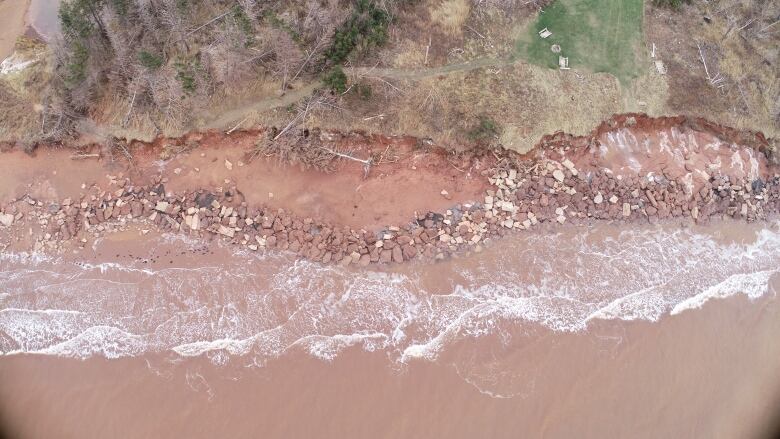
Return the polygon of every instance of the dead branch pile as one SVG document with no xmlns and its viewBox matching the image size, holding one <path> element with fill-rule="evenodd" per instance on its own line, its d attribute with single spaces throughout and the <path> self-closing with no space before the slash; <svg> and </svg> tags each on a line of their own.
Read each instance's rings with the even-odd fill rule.
<svg viewBox="0 0 780 439">
<path fill-rule="evenodd" d="M 307 169 L 312 168 L 322 172 L 330 173 L 337 171 L 339 159 L 354 161 L 363 164 L 366 177 L 375 161 L 375 158 L 362 159 L 357 156 L 354 151 L 345 149 L 343 150 L 332 144 L 325 145 L 318 137 L 310 135 L 308 129 L 297 131 L 297 134 L 282 137 L 274 136 L 274 130 L 267 136 L 263 136 L 257 140 L 251 159 L 258 156 L 269 157 L 275 157 L 279 163 L 290 165 L 299 164 Z"/>
<path fill-rule="evenodd" d="M 300 164 L 306 168 L 313 168 L 323 172 L 331 172 L 335 171 L 336 167 L 334 162 L 337 156 L 326 150 L 315 146 L 302 135 L 298 136 L 290 136 L 275 140 L 263 137 L 256 142 L 253 156 L 275 157 L 280 163 L 289 164 Z"/>
</svg>

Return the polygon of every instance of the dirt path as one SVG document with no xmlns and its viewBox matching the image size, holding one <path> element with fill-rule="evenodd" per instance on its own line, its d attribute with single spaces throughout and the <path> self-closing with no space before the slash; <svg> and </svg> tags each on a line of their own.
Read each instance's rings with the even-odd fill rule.
<svg viewBox="0 0 780 439">
<path fill-rule="evenodd" d="M 394 79 L 409 79 L 418 80 L 440 75 L 443 75 L 460 72 L 465 72 L 481 68 L 506 66 L 513 62 L 504 59 L 486 58 L 479 58 L 468 62 L 449 64 L 444 66 L 418 69 L 378 68 L 373 68 L 361 67 L 352 69 L 352 72 L 360 76 L 370 76 Z"/>
<path fill-rule="evenodd" d="M 318 87 L 322 85 L 318 78 L 282 96 L 255 101 L 251 101 L 220 114 L 216 117 L 209 117 L 210 112 L 204 111 L 199 115 L 202 121 L 196 128 L 203 130 L 231 128 L 250 112 L 263 112 L 292 105 L 310 95 Z M 474 60 L 437 67 L 414 69 L 360 67 L 349 69 L 349 73 L 360 76 L 377 77 L 388 79 L 405 79 L 418 80 L 436 76 L 469 71 L 489 67 L 498 67 L 512 64 L 509 60 L 490 58 L 480 58 Z"/>
<path fill-rule="evenodd" d="M 312 94 L 317 87 L 320 86 L 320 81 L 312 81 L 279 97 L 269 98 L 255 101 L 251 101 L 227 111 L 218 114 L 217 118 L 211 117 L 214 114 L 209 110 L 200 112 L 199 117 L 202 122 L 197 124 L 197 129 L 203 130 L 231 128 L 249 113 L 254 112 L 260 113 L 278 108 L 282 108 L 291 105 Z"/>
</svg>

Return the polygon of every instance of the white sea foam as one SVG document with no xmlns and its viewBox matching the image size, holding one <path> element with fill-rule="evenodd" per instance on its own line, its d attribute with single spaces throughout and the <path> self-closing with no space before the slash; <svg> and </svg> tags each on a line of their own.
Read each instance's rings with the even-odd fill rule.
<svg viewBox="0 0 780 439">
<path fill-rule="evenodd" d="M 331 361 L 343 350 L 353 346 L 361 345 L 365 351 L 372 352 L 386 347 L 387 334 L 381 333 L 361 333 L 359 334 L 337 334 L 329 336 L 321 336 L 317 335 L 305 337 L 296 341 L 291 347 L 299 346 L 303 347 L 312 355 L 323 360 Z"/>
<path fill-rule="evenodd" d="M 225 339 L 206 341 L 201 341 L 174 346 L 172 350 L 180 355 L 190 357 L 202 355 L 209 352 L 224 350 L 234 355 L 244 355 L 249 353 L 251 347 L 255 340 L 255 336 L 250 338 L 241 340 Z"/>
<path fill-rule="evenodd" d="M 32 351 L 28 353 L 77 358 L 85 358 L 98 355 L 111 359 L 139 355 L 147 350 L 147 346 L 142 337 L 128 333 L 117 328 L 108 326 L 91 327 L 72 338 L 62 342 L 42 349 Z"/>
<path fill-rule="evenodd" d="M 732 275 L 718 284 L 709 287 L 702 292 L 675 305 L 669 314 L 674 315 L 682 313 L 683 311 L 701 308 L 708 300 L 726 298 L 738 294 L 743 294 L 752 299 L 756 299 L 767 293 L 769 289 L 769 281 L 772 276 L 780 273 L 778 269 L 745 274 L 741 273 Z"/>
<path fill-rule="evenodd" d="M 34 266 L 46 262 L 56 261 L 57 259 L 39 252 L 0 252 L 0 262 L 8 263 L 23 264 L 30 266 Z"/>
<path fill-rule="evenodd" d="M 249 364 L 262 364 L 294 348 L 328 361 L 349 347 L 386 351 L 402 363 L 417 358 L 433 360 L 455 340 L 508 333 L 507 328 L 533 324 L 556 331 L 584 331 L 595 320 L 657 320 L 666 315 L 696 309 L 709 300 L 743 294 L 753 299 L 768 293 L 770 280 L 780 272 L 780 235 L 776 225 L 756 232 L 756 237 L 745 242 L 722 243 L 711 234 L 682 229 L 647 228 L 608 233 L 584 229 L 545 235 L 527 235 L 516 238 L 520 242 L 497 246 L 479 259 L 481 265 L 448 263 L 455 281 L 447 294 L 434 294 L 425 289 L 424 270 L 401 273 L 358 273 L 272 255 L 236 254 L 233 258 L 192 268 L 153 269 L 116 263 L 70 264 L 34 257 L 1 255 L 0 263 L 0 354 L 30 353 L 85 358 L 96 355 L 111 358 L 139 355 L 145 352 L 173 352 L 181 356 L 205 356 L 220 365 L 232 358 L 246 358 Z"/>
</svg>

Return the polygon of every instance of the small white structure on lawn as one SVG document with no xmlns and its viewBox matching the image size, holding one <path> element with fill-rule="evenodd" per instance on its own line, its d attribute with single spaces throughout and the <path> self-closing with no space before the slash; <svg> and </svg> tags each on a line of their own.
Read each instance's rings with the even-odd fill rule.
<svg viewBox="0 0 780 439">
<path fill-rule="evenodd" d="M 655 67 L 656 69 L 659 74 L 664 75 L 668 72 L 662 60 L 656 60 L 654 61 Z"/>
<path fill-rule="evenodd" d="M 549 28 L 544 28 L 538 33 L 541 38 L 545 39 L 552 35 L 552 32 L 547 29 Z"/>
<path fill-rule="evenodd" d="M 559 66 L 561 70 L 569 70 L 569 61 L 568 57 L 559 56 Z"/>
</svg>

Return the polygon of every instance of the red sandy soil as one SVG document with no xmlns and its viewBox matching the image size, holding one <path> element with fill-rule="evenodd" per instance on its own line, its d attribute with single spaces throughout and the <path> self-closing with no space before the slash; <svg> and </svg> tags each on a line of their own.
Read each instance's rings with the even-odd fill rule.
<svg viewBox="0 0 780 439">
<path fill-rule="evenodd" d="M 541 146 L 533 150 L 529 155 L 558 161 L 569 158 L 579 170 L 587 172 L 607 168 L 612 174 L 626 176 L 651 174 L 662 175 L 671 180 L 683 179 L 689 174 L 690 191 L 698 190 L 713 174 L 724 174 L 740 179 L 754 179 L 769 173 L 770 162 L 766 156 L 770 144 L 761 134 L 735 130 L 710 123 L 704 120 L 681 117 L 648 118 L 642 115 L 619 115 L 597 127 L 590 135 L 578 137 L 557 133 L 542 140 Z"/>
<path fill-rule="evenodd" d="M 189 136 L 188 141 L 197 141 L 200 146 L 166 161 L 159 160 L 159 148 L 164 140 L 135 150 L 135 167 L 128 167 L 124 160 L 113 162 L 93 158 L 73 160 L 74 151 L 70 149 L 39 148 L 32 156 L 16 151 L 4 154 L 0 163 L 0 204 L 27 194 L 36 199 L 59 200 L 69 197 L 78 199 L 84 183 L 88 188 L 93 182 L 104 187 L 109 181 L 108 176 L 128 176 L 137 184 L 149 184 L 157 175 L 167 178 L 166 189 L 175 192 L 196 188 L 214 189 L 225 185 L 227 180 L 236 185 L 250 205 L 264 204 L 281 207 L 303 217 L 315 217 L 324 221 L 359 228 L 374 229 L 390 224 L 405 223 L 415 216 L 415 212 L 442 211 L 457 203 L 481 199 L 488 183 L 478 172 L 485 167 L 459 170 L 444 155 L 417 150 L 415 140 L 357 136 L 343 140 L 355 146 L 354 156 L 365 158 L 373 151 L 385 151 L 389 145 L 402 157 L 397 162 L 374 165 L 366 179 L 362 163 L 341 159 L 336 172 L 326 173 L 293 165 L 280 164 L 273 158 L 257 157 L 252 159 L 250 153 L 259 134 L 253 131 L 229 136 L 213 133 Z M 443 197 L 441 191 L 446 189 L 450 199 Z M 226 169 L 226 160 L 232 164 L 232 170 Z"/>
<path fill-rule="evenodd" d="M 302 217 L 314 217 L 324 221 L 368 230 L 409 221 L 418 212 L 443 211 L 458 203 L 481 200 L 489 184 L 481 173 L 495 163 L 495 156 L 455 158 L 440 148 L 423 146 L 414 138 L 393 138 L 355 134 L 339 136 L 331 143 L 361 159 L 383 152 L 391 159 L 372 167 L 366 179 L 363 164 L 349 160 L 338 160 L 336 172 L 326 173 L 296 165 L 283 164 L 272 158 L 251 155 L 255 142 L 266 134 L 259 130 L 227 134 L 211 132 L 191 134 L 181 139 L 160 139 L 153 143 L 128 145 L 135 158 L 131 167 L 118 152 L 114 161 L 104 157 L 73 160 L 74 150 L 70 148 L 39 147 L 32 156 L 13 149 L 0 159 L 0 204 L 27 194 L 36 199 L 55 200 L 80 197 L 83 184 L 105 186 L 112 177 L 129 177 L 138 185 L 148 184 L 158 177 L 166 179 L 166 188 L 174 192 L 200 188 L 213 190 L 229 183 L 236 185 L 250 205 L 264 204 L 283 208 Z M 621 115 L 604 123 L 587 136 L 575 137 L 560 133 L 545 137 L 527 158 L 569 159 L 582 171 L 608 169 L 618 175 L 661 173 L 674 180 L 690 172 L 695 190 L 720 163 L 719 171 L 745 178 L 754 174 L 767 175 L 768 160 L 763 156 L 768 144 L 761 134 L 741 132 L 702 121 L 683 118 L 648 118 L 641 115 Z M 160 160 L 160 151 L 165 148 L 185 150 L 166 161 Z M 105 153 L 105 146 L 93 145 L 80 153 Z M 736 141 L 750 148 L 739 148 Z M 232 169 L 227 169 L 226 160 L 232 164 Z"/>
<path fill-rule="evenodd" d="M 91 234 L 113 230 L 98 224 L 112 218 L 113 208 L 94 204 L 127 194 L 125 184 L 144 189 L 152 199 L 130 206 L 128 197 L 119 215 L 126 215 L 134 208 L 133 219 L 149 213 L 160 198 L 167 200 L 161 210 L 167 214 L 168 202 L 189 211 L 194 204 L 181 205 L 183 194 L 203 190 L 224 194 L 223 200 L 246 208 L 229 219 L 218 212 L 219 229 L 208 219 L 209 240 L 221 234 L 246 247 L 257 237 L 245 234 L 234 238 L 237 216 L 248 225 L 261 221 L 258 213 L 246 218 L 247 209 L 282 209 L 272 227 L 281 226 L 278 238 L 268 222 L 257 244 L 275 246 L 280 239 L 280 247 L 312 258 L 344 263 L 400 262 L 420 256 L 432 260 L 491 237 L 504 235 L 508 229 L 529 228 L 538 221 L 562 222 L 588 219 L 654 221 L 672 216 L 706 220 L 710 215 L 742 217 L 751 222 L 778 211 L 778 168 L 766 154 L 768 143 L 760 136 L 692 126 L 686 119 L 666 118 L 652 119 L 618 116 L 595 130 L 591 136 L 576 137 L 560 133 L 547 137 L 525 158 L 509 151 L 480 148 L 456 154 L 416 139 L 309 131 L 291 134 L 271 145 L 269 151 L 296 152 L 316 160 L 325 148 L 351 157 L 328 161 L 327 172 L 279 163 L 278 156 L 267 157 L 257 153 L 256 144 L 268 146 L 269 132 L 254 129 L 229 135 L 215 132 L 193 133 L 178 139 L 161 138 L 149 144 L 108 142 L 75 148 L 40 147 L 33 157 L 10 151 L 0 163 L 0 206 L 8 205 L 2 221 L 13 224 L 35 208 L 57 216 L 56 222 L 42 216 L 9 229 L 5 245 L 18 250 L 47 246 L 62 250 L 59 243 L 78 235 L 77 221 L 87 221 L 98 227 Z M 340 228 L 359 241 L 350 245 L 339 235 L 326 235 L 327 242 L 311 243 L 301 236 L 305 223 Z M 163 230 L 181 230 L 183 220 L 150 216 Z M 425 219 L 423 227 L 413 231 L 428 238 L 412 237 L 411 221 Z M 474 223 L 453 217 L 463 210 L 474 213 Z M 291 244 L 286 222 L 298 229 Z M 408 239 L 418 240 L 424 251 L 410 245 Z M 163 182 L 165 195 L 151 188 Z M 84 210 L 82 220 L 74 204 Z M 400 233 L 396 241 L 388 230 Z M 387 238 L 375 238 L 381 229 Z M 82 236 L 79 247 L 90 241 Z M 372 159 L 367 173 L 364 161 Z"/>
<path fill-rule="evenodd" d="M 177 192 L 189 189 L 215 189 L 234 183 L 249 205 L 263 204 L 283 208 L 298 215 L 357 229 L 373 230 L 392 224 L 403 224 L 415 217 L 416 212 L 441 212 L 459 203 L 481 201 L 489 184 L 483 172 L 495 164 L 496 156 L 485 151 L 458 158 L 437 147 L 423 146 L 415 138 L 392 138 L 359 134 L 337 135 L 329 144 L 362 159 L 384 152 L 389 159 L 372 167 L 366 178 L 362 163 L 339 159 L 335 171 L 330 173 L 279 163 L 277 159 L 251 155 L 256 141 L 266 135 L 262 130 L 226 134 L 212 132 L 191 134 L 181 139 L 160 139 L 150 144 L 136 143 L 128 146 L 135 156 L 132 166 L 117 152 L 115 162 L 107 158 L 105 145 L 92 145 L 78 153 L 102 153 L 100 158 L 74 159 L 74 148 L 39 147 L 32 156 L 16 150 L 5 153 L 0 161 L 0 204 L 27 194 L 36 199 L 50 200 L 77 199 L 83 193 L 82 184 L 107 187 L 111 177 L 129 177 L 138 185 L 150 184 L 155 178 L 162 177 L 168 190 Z M 720 162 L 719 172 L 743 178 L 770 174 L 765 153 L 768 143 L 760 134 L 742 132 L 687 118 L 649 118 L 639 115 L 622 115 L 605 122 L 588 136 L 576 137 L 560 133 L 546 137 L 526 158 L 570 159 L 582 171 L 605 169 L 624 175 L 653 172 L 674 179 L 689 173 L 696 190 Z M 160 151 L 165 149 L 184 150 L 166 161 L 160 160 Z M 508 153 L 514 159 L 524 159 Z"/>
</svg>

